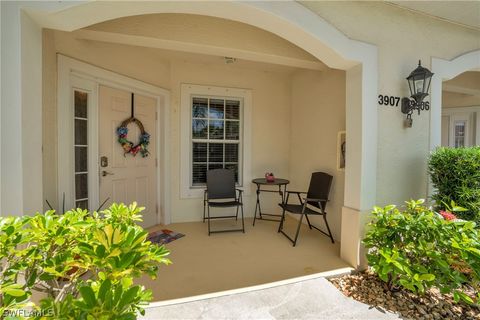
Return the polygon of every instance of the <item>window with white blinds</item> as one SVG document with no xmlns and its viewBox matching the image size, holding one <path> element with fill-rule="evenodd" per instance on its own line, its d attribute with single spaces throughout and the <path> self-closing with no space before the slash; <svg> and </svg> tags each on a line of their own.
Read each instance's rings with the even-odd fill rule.
<svg viewBox="0 0 480 320">
<path fill-rule="evenodd" d="M 242 147 L 242 101 L 239 99 L 215 97 L 193 96 L 191 102 L 191 187 L 204 186 L 206 182 L 206 172 L 211 169 L 226 168 L 234 171 L 236 182 L 241 185 L 242 169 L 241 155 Z"/>
</svg>

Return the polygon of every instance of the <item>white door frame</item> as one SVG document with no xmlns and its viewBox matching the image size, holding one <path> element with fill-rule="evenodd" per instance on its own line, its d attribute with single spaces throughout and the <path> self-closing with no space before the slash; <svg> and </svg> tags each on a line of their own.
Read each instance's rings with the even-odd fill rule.
<svg viewBox="0 0 480 320">
<path fill-rule="evenodd" d="M 98 85 L 104 85 L 114 88 L 130 91 L 156 99 L 158 119 L 156 123 L 157 129 L 157 136 L 155 140 L 157 144 L 156 157 L 159 163 L 157 167 L 157 201 L 159 208 L 157 214 L 157 223 L 167 224 L 171 223 L 169 187 L 170 183 L 170 175 L 169 152 L 170 148 L 169 123 L 170 92 L 166 90 L 77 60 L 58 54 L 58 87 L 57 91 L 58 151 L 57 159 L 58 173 L 58 202 L 60 206 L 63 201 L 63 195 L 65 191 L 65 209 L 74 207 L 74 177 L 73 118 L 73 102 L 72 89 L 77 88 L 89 92 L 89 123 L 88 128 L 89 150 L 88 171 L 92 173 L 89 177 L 89 188 L 90 208 L 96 208 L 100 205 L 99 194 L 99 177 L 98 128 Z"/>
<path fill-rule="evenodd" d="M 449 146 L 451 147 L 455 147 L 455 126 L 457 121 L 464 121 L 465 123 L 464 142 L 464 146 L 468 148 L 471 144 L 472 137 L 471 118 L 472 118 L 470 114 L 466 113 L 453 113 L 455 114 L 450 114 L 449 133 Z"/>
<path fill-rule="evenodd" d="M 451 136 L 452 127 L 455 117 L 463 116 L 463 119 L 467 120 L 469 128 L 468 137 L 468 141 L 470 146 L 480 145 L 480 106 L 472 106 L 468 107 L 454 107 L 442 108 L 442 116 L 449 116 L 449 138 L 450 140 Z M 449 141 L 449 146 L 452 146 L 453 141 Z"/>
</svg>

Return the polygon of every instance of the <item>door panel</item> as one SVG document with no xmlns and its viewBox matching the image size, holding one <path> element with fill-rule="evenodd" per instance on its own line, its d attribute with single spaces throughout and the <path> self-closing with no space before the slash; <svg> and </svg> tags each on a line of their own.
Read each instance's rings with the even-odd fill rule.
<svg viewBox="0 0 480 320">
<path fill-rule="evenodd" d="M 118 143 L 116 131 L 120 123 L 131 116 L 131 92 L 112 88 L 105 86 L 99 86 L 99 157 L 104 156 L 108 158 L 108 167 L 100 167 L 100 201 L 102 202 L 109 197 L 108 205 L 114 202 L 129 204 L 134 201 L 146 208 L 143 212 L 143 221 L 142 226 L 147 227 L 157 224 L 157 192 L 155 159 L 156 155 L 156 99 L 135 94 L 135 117 L 140 120 L 151 137 L 149 147 L 150 156 L 143 158 L 139 152 L 136 156 L 129 154 L 124 155 L 122 146 Z M 134 124 L 129 124 L 128 139 L 136 145 L 140 134 L 139 128 Z M 107 173 L 102 174 L 103 170 Z"/>
</svg>

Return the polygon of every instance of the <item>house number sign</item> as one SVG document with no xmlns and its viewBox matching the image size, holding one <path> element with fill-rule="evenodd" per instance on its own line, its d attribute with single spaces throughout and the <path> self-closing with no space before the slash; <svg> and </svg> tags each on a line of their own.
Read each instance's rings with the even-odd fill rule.
<svg viewBox="0 0 480 320">
<path fill-rule="evenodd" d="M 401 103 L 401 98 L 397 96 L 385 95 L 380 94 L 379 96 L 378 94 L 378 103 L 381 105 L 396 107 L 397 107 L 402 104 Z M 420 110 L 429 110 L 430 108 L 430 103 L 427 101 L 422 101 L 420 105 Z M 415 101 L 411 100 L 410 100 L 411 105 Z"/>
<path fill-rule="evenodd" d="M 396 107 L 400 105 L 399 104 L 401 98 L 397 96 L 379 95 L 378 98 L 378 103 L 381 105 Z"/>
</svg>

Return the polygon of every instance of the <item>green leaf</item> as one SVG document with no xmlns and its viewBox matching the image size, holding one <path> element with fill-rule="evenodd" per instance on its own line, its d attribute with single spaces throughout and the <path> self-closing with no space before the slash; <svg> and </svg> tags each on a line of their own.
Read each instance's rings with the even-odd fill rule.
<svg viewBox="0 0 480 320">
<path fill-rule="evenodd" d="M 460 301 L 461 297 L 458 291 L 454 291 L 453 293 L 454 301 L 457 303 Z"/>
<path fill-rule="evenodd" d="M 127 290 L 122 296 L 118 304 L 119 309 L 122 310 L 124 307 L 133 302 L 133 301 L 137 295 L 138 292 L 140 288 L 139 286 L 134 286 Z"/>
<path fill-rule="evenodd" d="M 25 295 L 27 293 L 24 290 L 15 288 L 7 288 L 3 289 L 4 293 L 11 296 L 16 297 L 20 297 Z"/>
<path fill-rule="evenodd" d="M 92 288 L 88 286 L 82 286 L 84 287 L 80 287 L 79 291 L 83 299 L 87 305 L 88 306 L 91 308 L 92 308 L 97 304 L 96 301 L 94 292 Z"/>
<path fill-rule="evenodd" d="M 39 278 L 40 280 L 45 281 L 52 280 L 56 278 L 56 276 L 48 273 L 43 273 L 41 274 L 40 274 Z"/>
<path fill-rule="evenodd" d="M 399 282 L 403 287 L 413 292 L 416 292 L 416 290 L 414 286 L 410 283 L 407 281 L 403 279 L 402 278 Z"/>
<path fill-rule="evenodd" d="M 122 296 L 124 291 L 122 286 L 116 286 L 116 288 L 114 294 L 112 303 L 115 305 L 117 305 L 120 300 Z"/>
<path fill-rule="evenodd" d="M 104 304 L 104 309 L 109 310 L 112 308 L 113 302 L 113 292 L 110 290 L 105 293 Z"/>
<path fill-rule="evenodd" d="M 397 261 L 391 261 L 392 264 L 396 267 L 401 270 L 403 270 L 403 266 Z"/>
<path fill-rule="evenodd" d="M 458 296 L 458 297 L 462 300 L 468 304 L 473 304 L 474 302 L 472 298 L 463 292 L 461 291 L 455 291 L 454 294 L 454 296 L 456 292 Z"/>
<path fill-rule="evenodd" d="M 12 225 L 8 226 L 8 227 L 4 229 L 4 232 L 8 235 L 6 236 L 11 236 L 15 230 L 14 226 L 10 226 Z"/>
<path fill-rule="evenodd" d="M 110 291 L 111 287 L 111 281 L 107 279 L 102 283 L 98 292 L 98 297 L 101 301 L 105 301 L 105 297 L 107 292 Z"/>
<path fill-rule="evenodd" d="M 63 238 L 58 238 L 55 240 L 55 244 L 59 246 L 63 245 L 65 243 L 65 239 Z"/>
<path fill-rule="evenodd" d="M 136 320 L 137 318 L 134 314 L 130 313 L 122 315 L 119 319 L 118 317 L 118 320 Z"/>
<path fill-rule="evenodd" d="M 435 275 L 431 274 L 423 274 L 419 276 L 419 280 L 427 281 L 431 281 L 435 280 Z"/>
<path fill-rule="evenodd" d="M 478 257 L 480 257 L 480 250 L 476 248 L 471 247 L 467 249 L 468 251 L 473 253 Z"/>
<path fill-rule="evenodd" d="M 121 260 L 120 265 L 121 268 L 125 268 L 130 265 L 135 258 L 136 254 L 135 253 L 130 251 L 124 255 L 123 256 Z"/>
<path fill-rule="evenodd" d="M 101 259 L 105 257 L 105 254 L 106 250 L 104 246 L 103 245 L 99 245 L 95 250 L 96 255 Z"/>
<path fill-rule="evenodd" d="M 121 283 L 123 288 L 126 289 L 133 285 L 133 279 L 130 277 L 125 277 L 121 279 Z"/>
<path fill-rule="evenodd" d="M 415 286 L 417 287 L 419 292 L 423 293 L 425 290 L 425 289 L 422 283 L 420 282 L 415 282 Z"/>
<path fill-rule="evenodd" d="M 32 287 L 34 284 L 37 278 L 37 269 L 34 269 L 27 281 L 26 286 L 28 287 Z"/>
<path fill-rule="evenodd" d="M 121 254 L 121 250 L 119 248 L 115 248 L 109 253 L 108 257 L 116 257 L 120 255 Z"/>
</svg>

